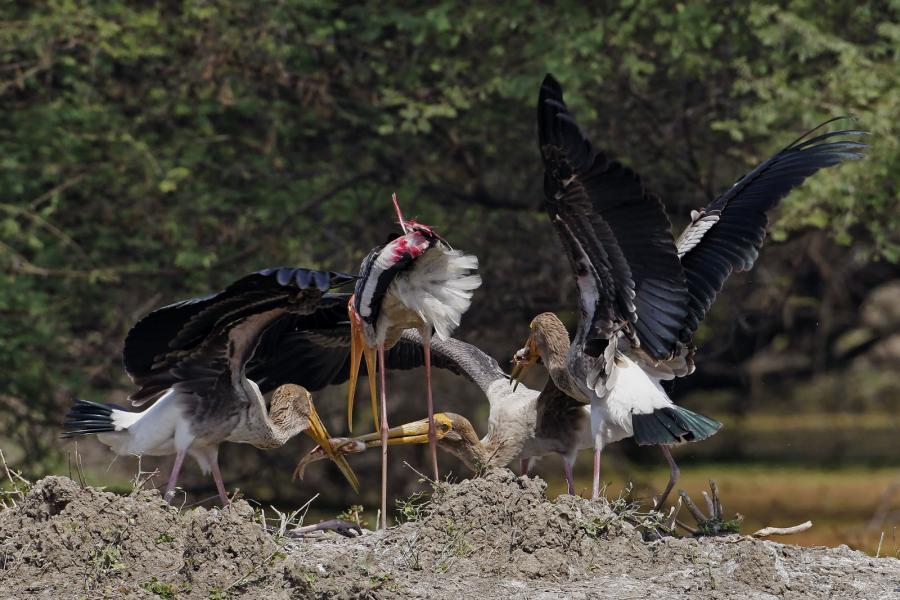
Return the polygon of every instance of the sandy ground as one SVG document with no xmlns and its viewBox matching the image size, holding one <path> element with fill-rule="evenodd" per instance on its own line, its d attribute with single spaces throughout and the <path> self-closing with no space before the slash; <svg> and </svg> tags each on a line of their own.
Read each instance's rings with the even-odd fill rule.
<svg viewBox="0 0 900 600">
<path fill-rule="evenodd" d="M 548 502 L 542 480 L 518 477 L 503 469 L 475 479 L 439 486 L 428 504 L 406 507 L 410 521 L 382 532 L 368 532 L 353 540 L 330 534 L 299 540 L 263 529 L 252 507 L 241 500 L 225 510 L 200 508 L 180 511 L 164 503 L 155 490 L 118 495 L 84 487 L 64 477 L 48 477 L 35 484 L 15 508 L 0 512 L 0 598 L 176 598 L 217 600 L 240 598 L 511 598 L 674 598 L 721 599 L 820 598 L 900 600 L 900 559 L 876 559 L 847 548 L 804 548 L 736 536 L 699 539 L 666 538 L 648 542 L 634 524 L 607 505 L 565 495 Z"/>
</svg>

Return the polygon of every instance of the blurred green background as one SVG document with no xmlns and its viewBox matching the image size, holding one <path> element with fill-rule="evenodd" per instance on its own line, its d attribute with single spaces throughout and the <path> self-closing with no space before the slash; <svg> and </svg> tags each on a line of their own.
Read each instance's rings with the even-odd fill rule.
<svg viewBox="0 0 900 600">
<path fill-rule="evenodd" d="M 11 464 L 31 476 L 66 471 L 74 448 L 58 441 L 60 419 L 72 395 L 121 403 L 131 388 L 119 362 L 123 336 L 138 317 L 157 306 L 219 288 L 246 272 L 282 263 L 354 271 L 367 250 L 395 229 L 388 197 L 396 190 L 407 213 L 435 226 L 456 246 L 479 255 L 485 282 L 457 334 L 504 361 L 524 342 L 531 317 L 552 309 L 574 326 L 575 290 L 566 259 L 542 209 L 541 167 L 535 141 L 534 106 L 542 75 L 552 71 L 563 84 L 571 108 L 596 144 L 641 172 L 648 187 L 664 197 L 675 228 L 752 166 L 826 118 L 849 113 L 872 134 L 867 159 L 818 174 L 789 197 L 773 217 L 768 243 L 752 273 L 733 276 L 698 335 L 698 372 L 676 384 L 675 400 L 727 423 L 715 439 L 680 449 L 685 486 L 696 494 L 710 476 L 721 480 L 726 508 L 746 513 L 749 523 L 784 525 L 811 518 L 817 523 L 802 543 L 846 543 L 873 551 L 883 530 L 889 552 L 900 511 L 900 207 L 898 203 L 900 84 L 900 5 L 896 2 L 622 2 L 497 4 L 333 2 L 3 2 L 0 40 L 0 445 Z M 248 447 L 227 447 L 222 460 L 226 482 L 265 504 L 293 507 L 319 491 L 318 510 L 334 513 L 351 504 L 375 505 L 378 455 L 356 457 L 365 493 L 353 498 L 332 466 L 318 463 L 301 486 L 289 480 L 294 461 L 310 444 L 305 438 L 267 456 Z M 639 451 L 629 440 L 609 449 L 606 476 L 614 491 L 633 479 L 644 498 L 666 481 L 658 453 Z M 123 487 L 136 465 L 84 440 L 78 447 L 91 484 Z M 443 376 L 436 386 L 437 407 L 466 414 L 483 433 L 488 409 L 477 388 Z M 420 372 L 393 374 L 393 422 L 421 417 L 425 406 Z M 395 451 L 392 488 L 398 497 L 417 489 L 416 474 L 401 464 L 424 465 L 422 448 Z M 343 388 L 317 395 L 334 433 L 343 433 Z M 184 482 L 191 502 L 213 495 L 212 484 L 189 467 Z M 554 456 L 538 467 L 558 492 L 562 464 Z M 444 456 L 444 468 L 465 476 L 463 466 Z M 356 428 L 370 428 L 371 418 L 360 410 Z"/>
</svg>

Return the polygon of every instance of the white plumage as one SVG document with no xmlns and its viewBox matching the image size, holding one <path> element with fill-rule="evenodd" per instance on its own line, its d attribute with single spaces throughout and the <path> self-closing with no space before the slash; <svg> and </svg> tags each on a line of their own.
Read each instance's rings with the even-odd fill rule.
<svg viewBox="0 0 900 600">
<path fill-rule="evenodd" d="M 448 339 L 459 325 L 462 315 L 468 310 L 474 292 L 482 283 L 481 277 L 474 273 L 478 266 L 478 257 L 450 249 L 442 244 L 437 244 L 422 255 L 408 271 L 399 274 L 391 283 L 389 293 L 394 295 L 409 309 L 414 312 L 426 323 L 432 324 L 438 337 L 444 340 Z"/>
</svg>

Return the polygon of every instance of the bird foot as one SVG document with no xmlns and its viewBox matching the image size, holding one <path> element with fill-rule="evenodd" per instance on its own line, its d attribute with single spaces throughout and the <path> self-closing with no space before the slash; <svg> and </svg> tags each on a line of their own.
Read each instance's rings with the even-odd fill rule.
<svg viewBox="0 0 900 600">
<path fill-rule="evenodd" d="M 679 490 L 679 509 L 681 502 L 686 507 L 696 523 L 697 527 L 692 527 L 677 519 L 677 510 L 672 516 L 672 522 L 696 537 L 719 536 L 740 533 L 743 516 L 738 513 L 734 518 L 729 520 L 724 517 L 724 510 L 722 506 L 718 488 L 714 480 L 709 481 L 710 493 L 703 492 L 709 514 L 708 516 L 701 511 L 684 490 Z"/>
<path fill-rule="evenodd" d="M 330 519 L 317 524 L 299 527 L 288 532 L 288 535 L 299 537 L 304 537 L 309 534 L 321 531 L 333 531 L 344 537 L 353 538 L 362 535 L 362 528 L 356 523 L 339 519 Z"/>
</svg>

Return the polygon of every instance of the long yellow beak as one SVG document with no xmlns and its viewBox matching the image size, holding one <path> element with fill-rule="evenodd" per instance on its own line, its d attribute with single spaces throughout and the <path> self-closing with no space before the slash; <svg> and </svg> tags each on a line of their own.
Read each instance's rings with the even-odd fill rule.
<svg viewBox="0 0 900 600">
<path fill-rule="evenodd" d="M 346 464 L 345 455 L 360 453 L 370 448 L 381 446 L 381 434 L 376 432 L 352 438 L 339 438 L 325 439 L 319 446 L 314 448 L 300 460 L 295 470 L 294 478 L 301 478 L 307 466 L 311 463 L 325 458 L 329 458 L 337 463 L 346 476 L 347 470 L 352 474 L 348 466 L 346 471 L 341 467 L 342 463 Z M 388 429 L 388 445 L 415 444 L 428 444 L 428 419 L 423 419 Z M 436 430 L 436 436 L 439 441 L 453 430 L 453 422 L 446 413 L 437 413 L 434 415 Z"/>
<path fill-rule="evenodd" d="M 388 445 L 413 444 L 421 444 L 428 443 L 428 419 L 423 419 L 391 428 L 387 431 Z M 349 448 L 355 444 L 358 449 L 353 452 L 361 451 L 363 445 L 367 448 L 381 446 L 381 434 L 377 432 L 353 438 L 347 441 Z M 436 439 L 440 440 L 454 428 L 449 416 L 444 413 L 436 413 L 434 417 L 436 432 Z"/>
<path fill-rule="evenodd" d="M 533 333 L 529 337 L 525 347 L 516 352 L 513 358 L 513 368 L 510 377 L 510 383 L 514 386 L 512 391 L 516 390 L 521 380 L 530 367 L 538 360 L 539 356 Z"/>
<path fill-rule="evenodd" d="M 359 493 L 359 483 L 355 474 L 343 455 L 336 453 L 330 442 L 330 437 L 313 404 L 310 402 L 309 426 L 306 431 L 321 449 L 325 455 L 335 462 L 356 493 Z M 294 472 L 294 479 L 299 478 L 302 474 L 302 467 L 303 461 L 301 460 Z"/>
<path fill-rule="evenodd" d="M 355 395 L 362 356 L 365 357 L 369 382 L 371 404 L 375 430 L 379 430 L 376 384 L 376 367 L 375 350 L 367 345 L 365 341 L 359 317 L 353 307 L 354 298 L 352 296 L 348 304 L 348 312 L 351 325 L 351 348 L 350 377 L 348 387 L 347 412 L 348 430 L 352 433 L 353 425 L 353 412 Z"/>
</svg>

